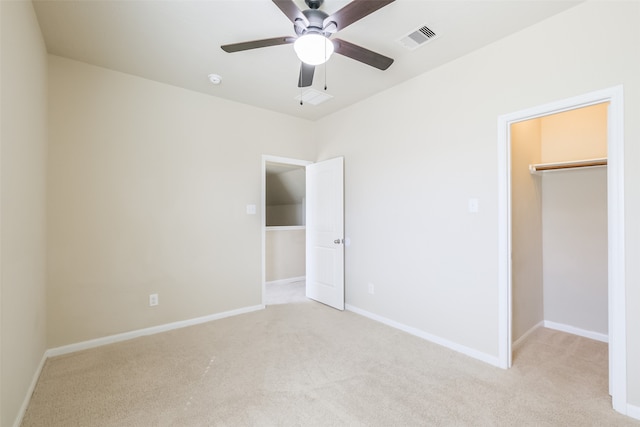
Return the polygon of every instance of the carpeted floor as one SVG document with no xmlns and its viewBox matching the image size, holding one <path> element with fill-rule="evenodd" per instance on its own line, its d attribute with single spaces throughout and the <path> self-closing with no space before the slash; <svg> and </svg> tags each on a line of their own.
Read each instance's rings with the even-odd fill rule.
<svg viewBox="0 0 640 427">
<path fill-rule="evenodd" d="M 549 329 L 539 329 L 517 350 L 512 370 L 501 370 L 347 311 L 340 312 L 311 301 L 292 304 L 275 304 L 256 312 L 53 358 L 47 361 L 22 426 L 521 426 L 632 426 L 640 423 L 613 412 L 607 392 L 607 345 Z"/>
</svg>

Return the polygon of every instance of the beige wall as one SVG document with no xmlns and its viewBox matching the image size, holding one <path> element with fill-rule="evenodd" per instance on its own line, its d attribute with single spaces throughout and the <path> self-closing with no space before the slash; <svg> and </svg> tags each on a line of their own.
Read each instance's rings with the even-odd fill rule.
<svg viewBox="0 0 640 427">
<path fill-rule="evenodd" d="M 305 168 L 301 167 L 286 172 L 267 174 L 266 179 L 266 222 L 267 226 L 297 226 L 305 224 L 305 211 L 304 207 L 305 191 Z"/>
<path fill-rule="evenodd" d="M 306 251 L 305 242 L 305 234 L 306 230 L 304 228 L 292 229 L 267 228 L 265 235 L 265 279 L 267 282 L 301 277 L 305 276 L 305 255 Z"/>
<path fill-rule="evenodd" d="M 597 168 L 547 172 L 542 175 L 544 296 L 544 320 L 608 335 L 608 267 L 607 250 L 608 244 L 607 221 L 607 168 Z M 607 157 L 607 118 L 608 104 L 604 103 L 541 118 L 541 136 L 542 162 L 568 161 Z"/>
<path fill-rule="evenodd" d="M 266 222 L 267 226 L 301 226 L 305 224 L 304 211 L 304 206 L 301 204 L 287 204 L 283 205 L 266 205 Z"/>
<path fill-rule="evenodd" d="M 529 164 L 541 162 L 541 118 L 517 123 L 511 126 L 511 187 L 512 243 L 512 340 L 516 341 L 532 328 L 544 320 L 542 218 L 541 181 L 540 176 L 530 174 Z"/>
<path fill-rule="evenodd" d="M 1 117 L 0 154 L 1 160 L 0 291 L 1 295 L 0 364 L 1 377 L 0 426 L 13 426 L 46 348 L 45 261 L 45 205 L 46 201 L 45 178 L 47 135 L 47 58 L 43 42 L 31 3 L 26 1 L 0 1 L 1 25 Z"/>
<path fill-rule="evenodd" d="M 542 132 L 541 149 L 541 162 L 547 163 L 598 158 L 607 158 L 607 120 L 608 102 L 548 116 L 541 119 Z"/>
<path fill-rule="evenodd" d="M 312 160 L 315 156 L 315 144 L 302 142 L 298 136 L 307 133 L 311 122 L 301 120 L 57 57 L 49 56 L 50 127 L 48 244 L 49 264 L 49 347 L 54 347 L 133 330 L 261 304 L 261 213 L 246 215 L 246 205 L 260 203 L 261 161 L 263 154 Z M 148 294 L 159 293 L 159 306 L 148 307 Z"/>
<path fill-rule="evenodd" d="M 545 320 L 603 334 L 608 336 L 607 201 L 607 168 L 594 168 L 592 169 L 570 170 L 547 173 L 542 177 L 543 223 L 544 302 L 544 316 Z"/>
<path fill-rule="evenodd" d="M 640 169 L 633 166 L 640 155 L 640 55 L 636 55 L 640 41 L 640 4 L 636 2 L 587 2 L 317 122 L 315 131 L 320 142 L 319 159 L 345 155 L 346 236 L 352 241 L 346 252 L 346 303 L 495 357 L 498 353 L 498 190 L 497 119 L 500 115 L 609 87 L 623 84 L 625 101 L 625 179 L 627 323 L 628 397 L 631 404 L 640 405 L 640 265 L 640 190 Z M 470 196 L 479 198 L 479 212 L 471 215 L 466 207 Z M 367 282 L 375 283 L 376 295 L 367 293 Z"/>
</svg>

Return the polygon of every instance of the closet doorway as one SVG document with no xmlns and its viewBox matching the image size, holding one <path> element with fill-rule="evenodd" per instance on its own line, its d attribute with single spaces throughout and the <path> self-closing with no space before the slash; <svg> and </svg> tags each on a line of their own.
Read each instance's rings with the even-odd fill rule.
<svg viewBox="0 0 640 427">
<path fill-rule="evenodd" d="M 511 169 L 512 295 L 512 340 L 513 350 L 540 326 L 562 331 L 604 342 L 608 342 L 607 195 L 607 127 L 608 103 L 602 103 L 511 124 L 510 135 Z"/>
<path fill-rule="evenodd" d="M 262 261 L 263 305 L 269 305 L 305 301 L 305 203 L 306 199 L 305 166 L 311 162 L 271 156 L 263 156 L 262 227 L 263 256 Z"/>
<path fill-rule="evenodd" d="M 499 156 L 499 366 L 509 368 L 512 362 L 512 343 L 540 325 L 545 325 L 545 317 L 551 316 L 546 325 L 598 339 L 608 339 L 609 390 L 614 410 L 626 414 L 626 362 L 624 220 L 623 87 L 612 88 L 501 116 L 498 120 Z M 599 300 L 599 314 L 592 316 L 578 309 L 576 301 L 585 295 L 580 295 L 567 306 L 559 298 L 544 305 L 556 293 L 567 293 L 566 286 L 554 287 L 557 282 L 568 281 L 568 272 L 583 274 L 591 265 L 576 263 L 565 252 L 557 252 L 570 241 L 593 237 L 579 232 L 580 221 L 585 221 L 583 212 L 572 212 L 567 206 L 561 207 L 555 202 L 567 203 L 572 199 L 574 208 L 588 210 L 587 217 L 599 224 L 600 232 L 589 246 L 607 244 L 603 256 L 601 247 L 580 248 L 579 256 L 591 263 L 593 257 L 598 258 L 597 272 L 578 277 L 577 282 L 594 279 L 598 283 L 606 282 L 607 289 L 591 284 L 589 300 L 605 299 L 604 306 Z M 603 145 L 590 142 L 591 152 L 567 156 L 572 145 L 584 145 L 584 140 L 551 145 L 546 144 L 555 138 L 573 139 L 556 128 L 556 137 L 550 139 L 543 134 L 558 125 L 559 113 L 578 115 L 586 111 L 596 114 L 596 109 L 606 114 L 606 130 L 588 132 L 587 139 L 594 133 L 606 134 L 606 155 L 602 156 Z M 567 169 L 562 172 L 538 172 L 546 168 L 562 168 L 580 166 L 579 160 L 589 160 L 583 168 Z M 586 199 L 606 200 L 606 208 L 584 205 Z M 537 143 L 528 144 L 520 143 L 518 149 L 514 149 L 514 140 L 522 136 Z M 561 246 L 554 252 L 542 253 L 552 243 Z M 600 192 L 595 198 L 583 184 L 594 185 L 593 192 Z M 597 125 L 593 123 L 582 123 L 585 128 Z M 545 271 L 542 267 L 546 262 L 551 271 Z M 603 216 L 606 223 L 606 231 L 602 231 Z M 581 199 L 582 207 L 577 207 L 577 199 Z M 545 203 L 551 212 L 544 212 Z M 571 195 L 566 194 L 567 188 L 573 191 Z M 607 167 L 600 166 L 606 160 Z"/>
</svg>

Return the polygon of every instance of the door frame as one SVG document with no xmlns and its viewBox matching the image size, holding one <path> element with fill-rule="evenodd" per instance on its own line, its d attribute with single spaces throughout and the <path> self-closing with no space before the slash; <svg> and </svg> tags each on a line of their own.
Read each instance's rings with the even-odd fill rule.
<svg viewBox="0 0 640 427">
<path fill-rule="evenodd" d="M 262 155 L 261 168 L 261 251 L 261 280 L 262 306 L 266 308 L 266 224 L 266 169 L 267 163 L 273 163 L 304 167 L 315 162 L 271 155 Z"/>
<path fill-rule="evenodd" d="M 627 415 L 626 322 L 624 204 L 624 124 L 623 85 L 613 87 L 503 115 L 498 117 L 498 172 L 499 180 L 498 203 L 498 251 L 499 329 L 498 333 L 499 345 L 498 351 L 499 367 L 506 369 L 512 366 L 512 276 L 511 254 L 512 250 L 511 219 L 511 124 L 602 103 L 609 102 L 607 134 L 608 138 L 607 149 L 608 163 L 607 174 L 608 250 L 609 389 L 612 398 L 612 405 L 615 411 Z"/>
</svg>

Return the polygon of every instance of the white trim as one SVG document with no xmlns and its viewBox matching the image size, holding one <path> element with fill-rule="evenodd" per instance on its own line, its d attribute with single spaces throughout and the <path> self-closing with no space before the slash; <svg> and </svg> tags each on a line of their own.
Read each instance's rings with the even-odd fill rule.
<svg viewBox="0 0 640 427">
<path fill-rule="evenodd" d="M 313 163 L 312 161 L 296 159 L 278 156 L 267 155 L 263 155 L 262 158 L 264 163 L 276 163 L 280 164 L 289 165 L 299 166 L 303 167 Z"/>
<path fill-rule="evenodd" d="M 608 335 L 602 333 L 591 331 L 560 323 L 544 320 L 535 325 L 526 332 L 512 344 L 512 351 L 514 351 L 521 345 L 522 345 L 531 334 L 541 327 L 547 328 L 595 340 L 608 343 Z"/>
<path fill-rule="evenodd" d="M 609 340 L 607 334 L 600 333 L 583 329 L 568 325 L 545 320 L 544 323 L 544 327 L 550 329 L 568 333 L 579 336 L 603 342 L 607 344 Z"/>
<path fill-rule="evenodd" d="M 640 420 L 640 407 L 634 405 L 628 404 L 627 407 L 627 416 L 631 417 L 632 418 Z"/>
<path fill-rule="evenodd" d="M 518 347 L 524 343 L 529 336 L 539 328 L 544 326 L 544 321 L 542 321 L 535 325 L 527 331 L 519 338 L 516 341 L 512 343 L 512 351 L 515 351 Z"/>
<path fill-rule="evenodd" d="M 609 334 L 610 392 L 614 409 L 624 414 L 627 408 L 627 380 L 626 295 L 625 281 L 626 257 L 625 251 L 624 180 L 624 110 L 623 87 L 620 85 L 610 90 L 609 99 L 608 147 L 608 172 L 607 176 L 608 184 L 608 241 L 609 321 Z"/>
<path fill-rule="evenodd" d="M 510 132 L 510 123 L 506 117 L 500 116 L 498 120 L 498 177 L 499 181 L 498 194 L 498 315 L 498 356 L 500 368 L 507 369 L 512 366 L 512 300 L 511 277 L 512 273 L 511 266 L 511 216 L 510 195 L 511 191 Z"/>
<path fill-rule="evenodd" d="M 263 305 L 252 306 L 195 318 L 132 331 L 90 340 L 68 345 L 50 349 L 45 352 L 45 357 L 53 357 L 110 344 L 128 340 L 143 336 L 151 335 L 195 325 L 260 310 L 266 307 Z"/>
<path fill-rule="evenodd" d="M 345 303 L 345 309 L 352 312 L 408 333 L 431 342 L 442 346 L 481 361 L 497 367 L 499 366 L 499 361 L 496 357 L 442 338 L 392 320 L 367 311 Z"/>
<path fill-rule="evenodd" d="M 306 276 L 298 276 L 300 277 L 295 277 L 283 279 L 273 280 L 274 281 L 265 282 L 265 285 L 274 285 L 285 284 L 301 282 L 306 280 Z"/>
<path fill-rule="evenodd" d="M 266 304 L 265 285 L 266 281 L 266 251 L 265 246 L 267 226 L 266 225 L 266 163 L 274 163 L 298 166 L 306 166 L 314 162 L 309 161 L 269 155 L 262 155 L 261 168 L 261 250 L 261 281 L 262 305 L 265 306 Z M 275 227 L 269 227 L 272 229 Z"/>
<path fill-rule="evenodd" d="M 13 425 L 15 427 L 19 427 L 22 423 L 25 414 L 38 381 L 47 359 L 47 355 L 46 350 L 34 374 L 31 382 L 19 411 L 18 412 L 16 419 Z"/>
<path fill-rule="evenodd" d="M 511 245 L 510 166 L 510 124 L 587 106 L 609 102 L 608 127 L 608 167 L 607 171 L 608 191 L 608 268 L 609 298 L 609 364 L 610 392 L 614 409 L 623 414 L 628 412 L 627 395 L 625 278 L 624 189 L 624 113 L 623 85 L 619 85 L 614 87 L 504 115 L 498 116 L 498 170 L 499 178 L 498 197 L 499 219 L 498 240 L 498 263 L 499 319 L 498 332 L 499 366 L 505 368 L 511 367 L 512 348 L 511 339 L 512 335 L 511 326 L 512 309 L 511 304 Z"/>
</svg>

